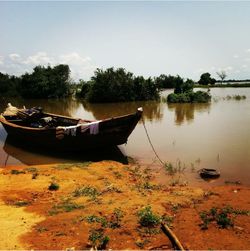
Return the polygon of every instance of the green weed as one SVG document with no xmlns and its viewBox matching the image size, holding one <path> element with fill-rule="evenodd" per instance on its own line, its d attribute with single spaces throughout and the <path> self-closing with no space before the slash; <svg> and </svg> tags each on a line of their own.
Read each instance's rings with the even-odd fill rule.
<svg viewBox="0 0 250 251">
<path fill-rule="evenodd" d="M 91 229 L 89 235 L 88 239 L 91 243 L 92 247 L 98 248 L 96 249 L 98 250 L 102 250 L 106 249 L 106 246 L 110 239 L 109 236 L 105 235 L 104 234 L 103 229 Z"/>
<path fill-rule="evenodd" d="M 152 206 L 146 206 L 146 207 L 140 210 L 137 214 L 139 218 L 139 224 L 144 227 L 154 227 L 160 224 L 161 218 L 161 217 L 156 214 L 153 213 L 151 207 Z"/>
</svg>

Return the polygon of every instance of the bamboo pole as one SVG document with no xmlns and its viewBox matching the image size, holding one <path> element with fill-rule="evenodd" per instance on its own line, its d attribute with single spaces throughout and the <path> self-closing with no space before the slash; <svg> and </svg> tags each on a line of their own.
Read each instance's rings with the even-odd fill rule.
<svg viewBox="0 0 250 251">
<path fill-rule="evenodd" d="M 174 247 L 175 247 L 179 250 L 183 251 L 185 250 L 180 242 L 174 233 L 170 229 L 168 226 L 162 223 L 161 224 L 161 228 L 164 233 L 170 240 Z"/>
</svg>

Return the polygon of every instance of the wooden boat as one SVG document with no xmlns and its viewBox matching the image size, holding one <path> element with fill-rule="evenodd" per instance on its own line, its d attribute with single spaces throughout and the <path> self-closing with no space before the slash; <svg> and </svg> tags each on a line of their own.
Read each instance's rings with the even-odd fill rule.
<svg viewBox="0 0 250 251">
<path fill-rule="evenodd" d="M 0 121 L 7 132 L 9 136 L 21 143 L 31 145 L 35 147 L 40 147 L 51 148 L 54 150 L 67 150 L 65 151 L 98 148 L 110 146 L 114 146 L 123 144 L 127 142 L 129 136 L 132 132 L 140 119 L 142 115 L 142 108 L 138 108 L 135 113 L 113 118 L 108 118 L 103 120 L 97 121 L 84 120 L 77 118 L 68 117 L 44 112 L 40 108 L 22 109 L 17 109 L 9 104 L 9 108 L 15 108 L 13 113 L 7 110 L 0 115 Z"/>
</svg>

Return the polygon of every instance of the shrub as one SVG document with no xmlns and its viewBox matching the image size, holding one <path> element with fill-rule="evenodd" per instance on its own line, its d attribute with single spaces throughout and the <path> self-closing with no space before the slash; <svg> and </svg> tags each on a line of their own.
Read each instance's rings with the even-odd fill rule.
<svg viewBox="0 0 250 251">
<path fill-rule="evenodd" d="M 120 68 L 116 69 L 112 68 L 105 69 L 107 70 L 97 69 L 94 74 L 94 75 L 89 82 L 83 84 L 79 96 L 85 99 L 90 102 L 94 103 L 99 102 L 119 102 L 141 100 L 150 100 L 159 98 L 159 92 L 155 83 L 151 78 L 146 79 L 142 76 L 134 77 L 132 73 L 125 70 L 126 69 Z"/>
<path fill-rule="evenodd" d="M 153 227 L 159 225 L 161 220 L 161 217 L 153 213 L 151 209 L 151 206 L 147 206 L 139 211 L 138 214 L 139 220 L 139 224 L 144 227 Z"/>
<path fill-rule="evenodd" d="M 173 93 L 169 94 L 167 98 L 167 102 L 172 103 L 205 103 L 210 101 L 211 99 L 211 97 L 209 93 L 207 92 L 199 91 L 195 92 L 189 91 L 190 92 L 180 93 L 179 94 Z"/>
<path fill-rule="evenodd" d="M 59 189 L 59 185 L 57 183 L 53 182 L 52 181 L 48 188 L 50 191 L 55 191 Z"/>
<path fill-rule="evenodd" d="M 92 229 L 89 234 L 89 238 L 88 239 L 91 243 L 93 248 L 94 247 L 98 249 L 96 250 L 102 250 L 106 249 L 106 246 L 110 239 L 108 236 L 104 235 L 103 230 L 101 229 L 97 229 L 99 230 Z"/>
</svg>

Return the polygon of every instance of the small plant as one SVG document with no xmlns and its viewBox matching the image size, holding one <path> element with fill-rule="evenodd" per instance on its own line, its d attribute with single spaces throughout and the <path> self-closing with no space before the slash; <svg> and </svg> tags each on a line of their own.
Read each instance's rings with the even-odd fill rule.
<svg viewBox="0 0 250 251">
<path fill-rule="evenodd" d="M 171 227 L 173 222 L 174 217 L 173 216 L 163 215 L 161 218 L 161 222 Z"/>
<path fill-rule="evenodd" d="M 25 171 L 33 173 L 37 173 L 38 172 L 37 168 L 33 167 L 27 167 L 29 168 L 25 168 Z"/>
<path fill-rule="evenodd" d="M 25 171 L 22 171 L 21 169 L 21 171 L 13 169 L 12 171 L 11 169 L 11 174 L 17 175 L 21 174 L 25 174 Z"/>
<path fill-rule="evenodd" d="M 42 227 L 38 227 L 37 230 L 36 228 L 37 232 L 42 233 L 47 231 L 49 230 L 45 227 L 41 226 Z"/>
<path fill-rule="evenodd" d="M 87 186 L 82 186 L 84 187 L 77 188 L 73 193 L 73 195 L 74 197 L 87 196 L 94 200 L 97 199 L 95 198 L 101 194 L 95 187 Z"/>
<path fill-rule="evenodd" d="M 144 249 L 144 246 L 150 242 L 149 240 L 137 240 L 135 243 L 139 248 Z"/>
<path fill-rule="evenodd" d="M 75 203 L 68 200 L 67 200 L 63 202 L 53 206 L 51 210 L 49 211 L 49 215 L 53 215 L 64 212 L 70 212 L 77 209 L 83 209 L 84 207 L 85 206 L 81 205 Z"/>
<path fill-rule="evenodd" d="M 52 181 L 48 188 L 50 191 L 54 191 L 58 190 L 60 186 L 56 183 L 57 182 Z"/>
<path fill-rule="evenodd" d="M 106 218 L 102 217 L 99 217 L 95 215 L 91 215 L 89 216 L 88 216 L 85 218 L 88 223 L 101 223 L 102 228 L 103 227 L 107 227 L 108 223 Z"/>
<path fill-rule="evenodd" d="M 170 162 L 168 162 L 164 163 L 164 167 L 166 171 L 169 175 L 173 175 L 177 173 L 179 173 L 179 174 L 184 172 L 186 168 L 187 167 L 183 164 L 182 164 L 180 160 L 177 160 L 176 165 L 175 165 Z"/>
<path fill-rule="evenodd" d="M 120 172 L 116 171 L 113 172 L 114 176 L 118 179 L 121 179 L 122 178 L 122 174 Z"/>
<path fill-rule="evenodd" d="M 152 212 L 151 206 L 147 206 L 139 211 L 138 214 L 139 220 L 139 224 L 144 227 L 154 227 L 160 224 L 161 218 L 161 217 L 157 215 Z"/>
<path fill-rule="evenodd" d="M 97 248 L 97 250 L 102 250 L 106 249 L 107 243 L 109 242 L 110 238 L 106 235 L 104 235 L 103 230 L 103 229 L 94 229 L 90 230 L 88 241 L 89 240 L 91 243 L 92 247 Z"/>
<path fill-rule="evenodd" d="M 227 206 L 223 208 L 219 208 L 213 207 L 208 211 L 204 211 L 200 213 L 200 217 L 202 221 L 201 228 L 203 229 L 207 229 L 210 222 L 216 222 L 219 227 L 224 228 L 232 227 L 234 224 L 233 220 L 236 216 L 237 215 L 250 215 L 250 211 L 248 210 L 244 210 L 234 209 L 230 206 Z"/>
<path fill-rule="evenodd" d="M 16 201 L 14 204 L 15 206 L 20 207 L 26 206 L 30 203 L 29 202 L 25 201 Z"/>
<path fill-rule="evenodd" d="M 124 216 L 124 212 L 119 208 L 115 208 L 112 215 L 111 214 L 111 219 L 109 225 L 109 227 L 113 229 L 121 227 L 121 221 Z"/>
</svg>

